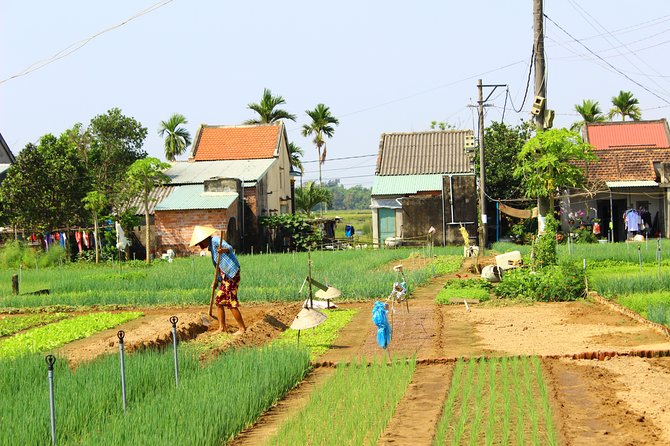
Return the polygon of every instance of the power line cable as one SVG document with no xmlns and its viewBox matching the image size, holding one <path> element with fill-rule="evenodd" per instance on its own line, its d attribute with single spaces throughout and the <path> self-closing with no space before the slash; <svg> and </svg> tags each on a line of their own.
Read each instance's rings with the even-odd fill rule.
<svg viewBox="0 0 670 446">
<path fill-rule="evenodd" d="M 115 29 L 119 28 L 135 19 L 154 11 L 170 3 L 175 0 L 163 0 L 139 12 L 119 23 L 96 33 L 89 37 L 74 43 L 59 51 L 49 58 L 36 62 L 26 68 L 22 71 L 5 79 L 0 80 L 0 85 L 10 80 L 18 78 L 45 67 L 72 54 L 80 49 L 97 37 Z"/>
<path fill-rule="evenodd" d="M 613 69 L 618 73 L 630 81 L 642 88 L 649 93 L 653 95 L 664 102 L 670 104 L 668 100 L 659 95 L 655 92 L 626 74 L 604 59 L 596 53 L 583 43 L 577 39 L 559 25 L 552 19 L 548 15 L 544 14 L 545 18 L 550 21 L 558 28 L 586 49 L 590 53 L 596 57 L 601 60 Z"/>
<path fill-rule="evenodd" d="M 329 158 L 328 161 L 344 160 L 351 159 L 363 158 L 377 156 L 377 153 L 374 154 L 362 155 L 344 157 L 334 158 Z M 319 162 L 319 160 L 310 160 L 308 161 L 302 161 L 302 164 Z"/>
<path fill-rule="evenodd" d="M 527 78 L 527 82 L 523 98 L 521 105 L 518 110 L 516 108 L 513 103 L 511 96 L 509 98 L 512 108 L 515 112 L 520 113 L 525 103 L 529 89 L 531 76 L 533 65 L 533 61 L 535 54 L 535 45 L 534 43 L 532 50 L 529 65 L 528 75 Z"/>
</svg>

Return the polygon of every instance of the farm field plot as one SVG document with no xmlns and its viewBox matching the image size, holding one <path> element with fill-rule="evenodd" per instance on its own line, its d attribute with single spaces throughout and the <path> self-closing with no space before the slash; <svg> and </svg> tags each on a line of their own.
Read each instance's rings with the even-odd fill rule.
<svg viewBox="0 0 670 446">
<path fill-rule="evenodd" d="M 407 271 L 423 271 L 424 276 L 412 276 L 410 306 L 397 305 L 388 317 L 394 330 L 389 350 L 381 350 L 376 343 L 377 328 L 370 319 L 374 298 L 384 298 L 395 273 L 384 275 L 385 286 L 364 301 L 337 301 L 344 326 L 325 353 L 312 358 L 312 371 L 300 367 L 297 380 L 281 391 L 285 398 L 267 404 L 223 436 L 211 431 L 212 423 L 196 423 L 198 444 L 306 444 L 302 440 L 312 438 L 314 444 L 328 442 L 308 429 L 345 431 L 350 444 L 428 445 L 437 444 L 472 444 L 659 445 L 670 444 L 670 412 L 665 409 L 670 397 L 670 357 L 646 358 L 626 356 L 630 351 L 670 351 L 670 338 L 595 301 L 535 303 L 495 300 L 469 306 L 437 304 L 436 297 L 447 280 L 477 278 L 466 262 L 457 272 L 449 259 L 440 264 L 445 267 L 444 275 L 430 278 L 435 263 L 417 256 L 403 260 Z M 118 351 L 116 330 L 125 329 L 129 357 L 172 344 L 169 316 L 178 315 L 178 339 L 196 341 L 184 344 L 182 355 L 194 353 L 200 365 L 186 361 L 185 374 L 207 365 L 220 353 L 265 345 L 280 337 L 289 338 L 286 348 L 294 346 L 295 332 L 283 334 L 301 307 L 300 299 L 255 303 L 243 301 L 242 311 L 249 330 L 241 336 L 215 334 L 218 323 L 206 317 L 207 309 L 199 296 L 200 306 L 139 305 L 134 308 L 144 316 L 59 348 L 58 354 L 78 364 L 77 370 L 85 370 L 91 359 Z M 150 441 L 139 431 L 127 437 L 150 444 L 177 438 L 173 428 L 160 421 Z M 390 269 L 399 259 L 386 253 L 361 270 L 364 278 Z M 213 400 L 215 394 L 195 391 L 202 381 L 194 376 L 188 388 L 188 405 Z M 368 408 L 381 401 L 381 409 L 354 421 L 341 420 L 356 403 Z M 154 423 L 160 402 L 148 400 L 134 413 Z M 619 354 L 606 360 L 574 360 L 571 355 L 599 351 Z M 115 444 L 126 444 L 112 433 L 124 420 L 114 414 L 106 424 L 110 429 L 107 439 Z M 118 381 L 118 358 L 107 356 L 98 360 L 109 363 L 110 382 Z M 73 442 L 96 443 L 85 434 L 87 428 L 71 437 Z M 335 397 L 327 391 L 338 387 L 358 390 Z M 268 270 L 294 261 L 289 253 Z M 42 423 L 37 434 L 48 437 L 48 426 Z M 167 375 L 169 362 L 155 369 Z M 310 355 L 295 353 L 303 365 Z M 78 317 L 88 309 L 79 309 L 67 317 Z M 293 289 L 293 285 L 278 281 L 278 285 Z M 229 332 L 238 329 L 231 320 Z M 337 259 L 338 253 L 323 253 Z M 512 389 L 505 398 L 503 388 Z M 48 424 L 48 413 L 40 415 Z M 315 337 L 316 347 L 324 341 Z"/>
</svg>

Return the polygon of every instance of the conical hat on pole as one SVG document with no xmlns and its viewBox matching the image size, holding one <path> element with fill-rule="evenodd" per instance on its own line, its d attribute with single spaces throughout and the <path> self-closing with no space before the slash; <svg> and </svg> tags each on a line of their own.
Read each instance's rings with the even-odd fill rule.
<svg viewBox="0 0 670 446">
<path fill-rule="evenodd" d="M 342 294 L 340 290 L 334 287 L 328 287 L 326 291 L 320 290 L 319 290 L 315 293 L 315 297 L 319 299 L 326 300 L 330 300 L 335 299 L 341 297 Z"/>
<path fill-rule="evenodd" d="M 316 310 L 308 308 L 303 308 L 295 317 L 289 328 L 296 330 L 301 330 L 315 327 L 321 324 L 327 319 L 326 315 Z"/>
<path fill-rule="evenodd" d="M 217 229 L 211 226 L 204 226 L 196 225 L 193 232 L 189 245 L 190 248 L 196 245 L 211 236 L 217 232 Z"/>
</svg>

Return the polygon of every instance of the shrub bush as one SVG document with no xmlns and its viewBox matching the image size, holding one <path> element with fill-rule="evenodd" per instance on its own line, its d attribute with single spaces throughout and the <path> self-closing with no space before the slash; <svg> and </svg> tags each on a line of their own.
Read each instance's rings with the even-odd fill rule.
<svg viewBox="0 0 670 446">
<path fill-rule="evenodd" d="M 584 272 L 580 268 L 570 265 L 547 266 L 534 272 L 526 268 L 507 271 L 502 281 L 495 289 L 495 294 L 502 298 L 524 298 L 539 301 L 569 301 L 578 299 L 585 296 Z"/>
<path fill-rule="evenodd" d="M 534 243 L 533 256 L 531 260 L 531 267 L 540 268 L 552 265 L 556 265 L 557 261 L 556 234 L 558 223 L 556 219 L 550 215 L 546 215 L 545 228 L 544 233 L 536 238 Z"/>
<path fill-rule="evenodd" d="M 40 267 L 54 266 L 68 259 L 63 248 L 57 244 L 51 245 L 48 251 L 42 251 L 40 248 L 36 249 L 20 241 L 10 241 L 0 248 L 0 267 L 5 268 L 18 268 L 20 264 L 23 268 L 34 267 L 36 263 Z"/>
</svg>

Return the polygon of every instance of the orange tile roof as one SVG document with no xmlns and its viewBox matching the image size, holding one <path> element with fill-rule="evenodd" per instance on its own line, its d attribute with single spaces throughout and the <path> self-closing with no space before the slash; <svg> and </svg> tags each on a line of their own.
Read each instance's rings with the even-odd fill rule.
<svg viewBox="0 0 670 446">
<path fill-rule="evenodd" d="M 666 148 L 670 146 L 667 123 L 665 119 L 657 121 L 640 121 L 595 123 L 586 125 L 586 134 L 588 142 L 598 150 L 602 150 L 618 148 Z"/>
<path fill-rule="evenodd" d="M 234 160 L 274 158 L 280 132 L 280 125 L 225 126 L 209 126 L 203 125 L 200 129 L 191 157 L 196 161 Z"/>
<path fill-rule="evenodd" d="M 582 162 L 575 163 L 585 169 L 585 174 L 590 181 L 613 181 L 636 180 L 646 180 L 657 181 L 657 176 L 654 167 L 655 163 L 670 163 L 670 148 L 624 148 L 601 150 L 596 150 L 597 161 L 592 162 L 587 165 Z"/>
</svg>

